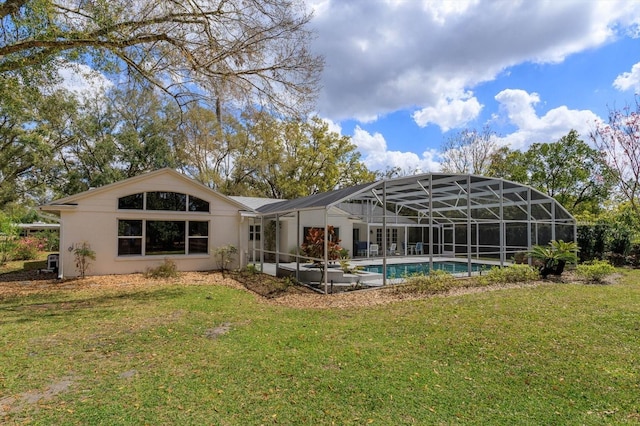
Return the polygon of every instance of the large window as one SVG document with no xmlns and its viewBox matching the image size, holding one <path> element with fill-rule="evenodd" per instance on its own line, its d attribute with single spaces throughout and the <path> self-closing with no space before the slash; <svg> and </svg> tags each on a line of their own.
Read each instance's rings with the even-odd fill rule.
<svg viewBox="0 0 640 426">
<path fill-rule="evenodd" d="M 195 196 L 181 193 L 160 191 L 152 191 L 154 192 L 139 193 L 128 195 L 118 199 L 118 209 L 129 210 L 144 210 L 169 211 L 210 212 L 210 203 Z"/>
<path fill-rule="evenodd" d="M 157 210 L 180 211 L 186 211 L 187 196 L 184 194 L 172 192 L 161 192 L 146 192 L 146 199 L 147 202 L 146 207 L 147 210 Z"/>
<path fill-rule="evenodd" d="M 118 255 L 142 255 L 142 239 L 143 235 L 142 230 L 142 220 L 119 220 L 118 225 Z"/>
<path fill-rule="evenodd" d="M 208 253 L 208 227 L 209 223 L 202 221 L 189 221 L 188 244 L 188 250 L 190 254 L 203 253 Z"/>
<path fill-rule="evenodd" d="M 133 194 L 123 197 L 119 198 L 118 203 L 118 208 L 121 209 L 138 210 L 142 210 L 144 205 L 144 193 L 136 193 L 138 194 Z"/>
<path fill-rule="evenodd" d="M 160 255 L 185 254 L 186 250 L 186 244 L 185 221 L 166 221 L 146 220 L 145 255 Z"/>
<path fill-rule="evenodd" d="M 118 256 L 137 255 L 164 255 L 187 254 L 208 254 L 209 226 L 208 221 L 144 220 L 118 220 Z"/>
</svg>

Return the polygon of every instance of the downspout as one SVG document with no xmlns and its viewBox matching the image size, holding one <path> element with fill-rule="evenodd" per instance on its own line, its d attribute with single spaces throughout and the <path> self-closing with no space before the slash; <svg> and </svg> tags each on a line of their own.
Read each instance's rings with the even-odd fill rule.
<svg viewBox="0 0 640 426">
<path fill-rule="evenodd" d="M 239 265 L 238 265 L 240 269 L 243 269 L 244 262 L 246 257 L 248 253 L 248 247 L 246 247 L 247 254 L 245 252 L 244 241 L 249 239 L 242 239 L 243 233 L 243 228 L 242 224 L 244 223 L 244 217 L 240 213 L 240 226 L 238 226 L 238 250 L 240 254 Z"/>
</svg>

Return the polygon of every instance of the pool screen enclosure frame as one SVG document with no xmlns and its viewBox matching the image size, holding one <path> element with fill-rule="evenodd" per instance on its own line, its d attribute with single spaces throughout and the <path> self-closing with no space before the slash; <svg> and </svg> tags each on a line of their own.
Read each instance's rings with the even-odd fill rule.
<svg viewBox="0 0 640 426">
<path fill-rule="evenodd" d="M 428 173 L 378 181 L 292 200 L 267 204 L 258 209 L 254 222 L 260 224 L 262 230 L 273 229 L 274 239 L 270 244 L 268 235 L 261 239 L 257 252 L 262 264 L 266 256 L 277 264 L 283 259 L 295 259 L 297 277 L 301 263 L 311 260 L 297 249 L 304 240 L 303 230 L 311 225 L 324 229 L 324 256 L 313 261 L 321 263 L 326 271 L 331 261 L 328 257 L 328 227 L 341 228 L 341 245 L 349 250 L 351 258 L 370 257 L 372 245 L 378 245 L 378 259 L 382 259 L 384 284 L 386 284 L 386 263 L 391 256 L 419 254 L 428 258 L 431 268 L 435 257 L 451 257 L 467 261 L 470 272 L 472 262 L 481 259 L 497 261 L 503 266 L 518 254 L 525 252 L 535 245 L 545 245 L 553 240 L 576 241 L 576 220 L 554 199 L 528 186 L 501 179 L 465 174 Z M 325 289 L 328 275 L 324 273 Z"/>
</svg>

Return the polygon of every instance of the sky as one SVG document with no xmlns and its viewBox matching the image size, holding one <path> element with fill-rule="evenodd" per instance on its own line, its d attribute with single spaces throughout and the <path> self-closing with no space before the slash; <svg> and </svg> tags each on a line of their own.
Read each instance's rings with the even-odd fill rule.
<svg viewBox="0 0 640 426">
<path fill-rule="evenodd" d="M 499 135 L 498 142 L 511 148 L 525 150 L 531 143 L 556 141 L 575 128 L 586 143 L 597 119 L 606 121 L 610 109 L 635 105 L 635 93 L 640 93 L 640 1 L 592 0 L 513 0 L 495 1 L 473 0 L 430 1 L 420 0 L 306 0 L 314 15 L 311 25 L 316 34 L 312 49 L 326 59 L 316 113 L 329 122 L 332 129 L 352 138 L 369 170 L 383 171 L 396 167 L 407 173 L 438 171 L 442 144 L 463 129 L 481 129 L 487 125 Z"/>
</svg>

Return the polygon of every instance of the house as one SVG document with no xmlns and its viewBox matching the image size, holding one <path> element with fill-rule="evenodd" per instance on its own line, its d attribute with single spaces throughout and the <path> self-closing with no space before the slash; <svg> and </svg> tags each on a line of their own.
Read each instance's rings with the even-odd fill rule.
<svg viewBox="0 0 640 426">
<path fill-rule="evenodd" d="M 56 213 L 60 218 L 60 276 L 76 276 L 74 249 L 86 242 L 97 255 L 88 271 L 91 275 L 143 272 L 159 265 L 168 257 L 183 271 L 220 269 L 215 254 L 217 248 L 232 245 L 239 250 L 232 268 L 245 267 L 249 262 L 266 263 L 292 262 L 296 270 L 309 259 L 300 253 L 300 247 L 311 228 L 333 228 L 340 245 L 351 258 L 383 260 L 382 276 L 386 278 L 387 258 L 401 258 L 428 263 L 432 271 L 435 258 L 445 258 L 468 264 L 470 274 L 472 261 L 490 261 L 502 265 L 517 254 L 527 250 L 535 244 L 546 244 L 555 238 L 575 242 L 576 220 L 552 198 L 524 185 L 496 178 L 471 175 L 432 173 L 381 180 L 292 200 L 225 196 L 171 169 L 162 169 L 51 202 L 40 207 L 44 211 Z M 328 267 L 329 258 L 314 259 Z"/>
<path fill-rule="evenodd" d="M 60 254 L 59 277 L 71 277 L 79 275 L 75 268 L 74 249 L 86 242 L 97 255 L 86 273 L 91 275 L 120 274 L 142 272 L 159 265 L 168 257 L 176 262 L 180 270 L 187 271 L 218 269 L 215 256 L 215 248 L 231 244 L 241 248 L 249 239 L 249 226 L 241 226 L 247 219 L 244 213 L 253 211 L 248 207 L 231 198 L 225 196 L 173 170 L 165 168 L 50 202 L 39 207 L 43 211 L 52 212 L 60 216 Z M 246 264 L 246 249 L 239 252 L 233 268 Z"/>
</svg>

